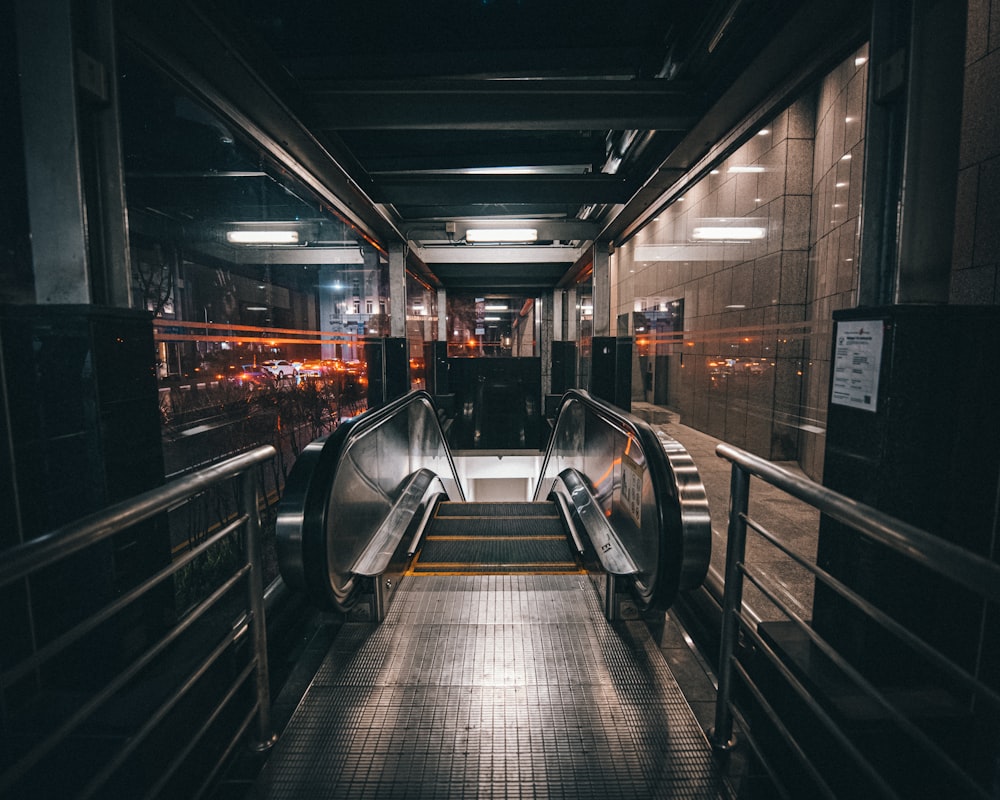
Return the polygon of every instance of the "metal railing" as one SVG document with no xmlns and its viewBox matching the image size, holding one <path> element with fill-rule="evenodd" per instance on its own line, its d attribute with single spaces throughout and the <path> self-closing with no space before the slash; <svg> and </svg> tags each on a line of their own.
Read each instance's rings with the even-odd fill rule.
<svg viewBox="0 0 1000 800">
<path fill-rule="evenodd" d="M 236 710 L 237 730 L 225 732 L 230 738 L 219 765 L 257 721 L 253 734 L 255 748 L 267 749 L 272 743 L 259 506 L 260 494 L 254 467 L 275 456 L 274 447 L 263 446 L 117 504 L 6 551 L 0 564 L 0 587 L 8 598 L 19 592 L 29 598 L 32 582 L 41 572 L 233 479 L 239 479 L 241 504 L 238 515 L 161 569 L 15 662 L 0 671 L 5 751 L 0 758 L 0 796 L 41 796 L 37 783 L 62 767 L 67 748 L 78 755 L 91 752 L 94 739 L 114 739 L 118 747 L 100 749 L 103 760 L 88 756 L 70 786 L 60 786 L 60 796 L 86 798 L 106 795 L 109 786 L 141 748 L 164 738 L 160 725 L 188 699 L 197 683 L 249 636 L 250 653 L 245 663 L 232 668 L 236 674 L 215 707 L 198 708 L 197 729 L 172 743 L 177 749 L 163 758 L 160 774 L 145 775 L 148 764 L 143 764 L 141 792 L 130 796 L 158 797 L 211 733 L 216 738 L 223 708 L 247 696 L 248 707 Z M 36 711 L 15 724 L 11 694 L 27 683 L 39 688 L 40 693 L 59 694 L 59 688 L 47 688 L 46 675 L 58 657 L 88 645 L 87 635 L 148 599 L 149 593 L 169 588 L 171 579 L 225 539 L 243 532 L 242 556 L 228 575 L 173 624 L 163 624 L 156 639 L 115 666 L 115 673 L 100 677 L 103 682 L 54 719 L 43 722 Z M 110 735 L 94 720 L 110 705 L 122 703 L 122 695 L 135 680 L 156 670 L 170 673 L 172 681 L 132 729 L 122 730 L 118 719 Z M 181 638 L 200 622 L 221 611 L 223 630 L 214 643 L 164 665 L 180 648 Z M 225 598 L 230 603 L 241 582 L 245 584 L 243 610 L 219 606 Z M 215 776 L 211 771 L 191 797 L 203 793 Z"/>
<path fill-rule="evenodd" d="M 740 717 L 742 733 L 780 789 L 789 764 L 771 762 L 754 728 L 754 720 L 764 720 L 783 742 L 783 751 L 810 784 L 810 796 L 845 797 L 843 764 L 822 751 L 835 749 L 850 761 L 850 781 L 866 787 L 862 795 L 846 789 L 851 796 L 913 797 L 913 781 L 927 780 L 919 789 L 932 792 L 933 781 L 941 780 L 949 797 L 997 798 L 1000 761 L 996 741 L 983 743 L 971 767 L 964 751 L 946 740 L 954 735 L 954 720 L 938 732 L 928 720 L 928 704 L 901 703 L 898 688 L 872 678 L 867 669 L 828 640 L 835 637 L 820 632 L 781 598 L 781 590 L 765 573 L 747 562 L 747 535 L 750 530 L 813 574 L 815 580 L 931 668 L 937 691 L 929 703 L 942 703 L 942 696 L 952 695 L 983 738 L 996 737 L 1000 710 L 999 688 L 986 682 L 981 662 L 970 670 L 863 596 L 749 516 L 750 479 L 754 476 L 813 507 L 860 536 L 945 579 L 978 599 L 984 621 L 1000 601 L 1000 565 L 732 446 L 721 443 L 715 452 L 732 463 L 727 555 L 715 725 L 711 733 L 713 747 L 722 752 L 734 746 L 734 720 Z M 793 631 L 813 659 L 831 668 L 849 689 L 854 710 L 865 703 L 868 728 L 860 731 L 822 688 L 830 685 L 830 669 L 824 677 L 827 683 L 812 680 L 806 668 L 766 634 L 766 625 L 749 616 L 742 602 L 744 580 L 749 580 L 793 626 Z M 803 742 L 798 723 L 787 713 L 789 696 L 808 713 L 822 732 L 819 752 Z M 803 790 L 783 788 L 784 796 L 795 796 Z M 768 677 L 778 675 L 780 690 Z M 985 622 L 979 635 L 987 636 Z"/>
</svg>

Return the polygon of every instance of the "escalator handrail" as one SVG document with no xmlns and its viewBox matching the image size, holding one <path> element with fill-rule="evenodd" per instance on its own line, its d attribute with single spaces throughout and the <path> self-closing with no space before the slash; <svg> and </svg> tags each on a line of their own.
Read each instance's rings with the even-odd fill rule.
<svg viewBox="0 0 1000 800">
<path fill-rule="evenodd" d="M 579 541 L 575 530 L 577 522 L 592 544 L 605 572 L 616 575 L 635 575 L 638 569 L 614 528 L 602 512 L 598 503 L 587 485 L 586 478 L 576 469 L 568 468 L 561 471 L 552 484 L 552 492 L 567 518 L 574 523 L 574 542 Z"/>
<path fill-rule="evenodd" d="M 327 543 L 324 536 L 310 536 L 307 527 L 325 522 L 328 495 L 335 483 L 339 464 L 355 443 L 416 403 L 424 403 L 428 408 L 447 460 L 448 475 L 460 500 L 464 500 L 464 491 L 432 398 L 425 390 L 415 390 L 386 404 L 343 422 L 330 434 L 311 443 L 300 454 L 286 482 L 285 491 L 279 506 L 276 524 L 278 559 L 282 576 L 291 587 L 305 591 L 321 606 L 338 605 L 348 599 L 331 587 L 327 567 Z M 312 589 L 321 586 L 325 587 L 320 596 L 316 596 Z M 378 527 L 371 534 L 377 535 Z"/>
<path fill-rule="evenodd" d="M 433 417 L 443 444 L 452 478 L 460 494 L 460 500 L 464 500 L 464 494 L 451 451 L 447 444 L 447 440 L 436 413 L 437 408 L 431 395 L 426 390 L 414 390 L 382 406 L 367 411 L 340 424 L 330 437 L 336 437 L 339 443 L 335 446 L 338 452 L 337 461 L 354 441 L 398 414 L 412 403 L 422 400 L 434 411 Z"/>
<path fill-rule="evenodd" d="M 623 431 L 637 441 L 645 454 L 656 503 L 660 548 L 660 577 L 669 577 L 669 582 L 656 588 L 657 607 L 669 607 L 679 590 L 695 588 L 703 581 L 708 568 L 711 546 L 711 520 L 706 492 L 695 465 L 683 447 L 665 434 L 653 430 L 651 426 L 619 408 L 578 389 L 570 389 L 561 399 L 536 486 L 535 501 L 548 493 L 551 483 L 547 478 L 549 464 L 557 444 L 560 420 L 566 407 L 575 403 L 580 404 L 604 422 Z M 665 568 L 671 549 L 681 553 L 679 568 L 672 577 Z"/>
<path fill-rule="evenodd" d="M 408 477 L 406 486 L 351 569 L 354 574 L 367 577 L 374 577 L 384 573 L 398 545 L 420 511 L 432 506 L 438 498 L 448 496 L 438 476 L 428 468 L 421 468 Z"/>
</svg>

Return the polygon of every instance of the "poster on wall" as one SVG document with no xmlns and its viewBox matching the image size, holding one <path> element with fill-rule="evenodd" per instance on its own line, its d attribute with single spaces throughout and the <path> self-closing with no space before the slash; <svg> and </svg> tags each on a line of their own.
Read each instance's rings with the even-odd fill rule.
<svg viewBox="0 0 1000 800">
<path fill-rule="evenodd" d="M 879 371 L 880 371 L 883 340 L 883 319 L 853 321 L 838 321 L 836 329 L 831 403 L 857 408 L 873 412 L 877 411 Z"/>
</svg>

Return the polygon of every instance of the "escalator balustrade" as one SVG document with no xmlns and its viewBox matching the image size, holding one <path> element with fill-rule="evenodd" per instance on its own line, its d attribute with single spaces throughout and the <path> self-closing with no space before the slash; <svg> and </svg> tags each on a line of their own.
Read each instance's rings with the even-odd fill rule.
<svg viewBox="0 0 1000 800">
<path fill-rule="evenodd" d="M 384 618 L 387 586 L 394 590 L 400 577 L 455 574 L 574 573 L 608 574 L 604 591 L 630 591 L 640 609 L 667 609 L 680 591 L 698 586 L 706 574 L 710 555 L 711 525 L 705 492 L 695 467 L 681 446 L 623 411 L 576 390 L 563 396 L 532 502 L 466 503 L 459 476 L 431 396 L 419 390 L 350 421 L 303 453 L 289 476 L 277 520 L 279 566 L 287 583 L 310 597 L 321 608 L 348 610 L 363 596 L 375 596 L 376 617 Z"/>
</svg>

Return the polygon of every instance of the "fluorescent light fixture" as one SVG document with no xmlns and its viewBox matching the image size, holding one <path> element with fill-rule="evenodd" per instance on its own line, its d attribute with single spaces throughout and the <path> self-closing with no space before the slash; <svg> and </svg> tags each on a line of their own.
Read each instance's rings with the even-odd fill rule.
<svg viewBox="0 0 1000 800">
<path fill-rule="evenodd" d="M 486 316 L 485 318 L 484 316 L 484 321 L 489 322 L 496 322 L 501 321 L 501 317 L 493 316 Z"/>
<path fill-rule="evenodd" d="M 487 228 L 483 229 L 471 228 L 466 231 L 465 239 L 471 243 L 494 243 L 533 242 L 537 240 L 537 230 L 533 228 Z"/>
<path fill-rule="evenodd" d="M 249 311 L 266 311 L 268 307 L 260 306 L 247 306 L 246 310 Z"/>
<path fill-rule="evenodd" d="M 693 229 L 692 238 L 696 240 L 727 241 L 748 241 L 765 239 L 766 233 L 766 228 L 753 226 L 700 226 Z"/>
<path fill-rule="evenodd" d="M 755 173 L 761 173 L 765 172 L 765 167 L 752 165 L 748 166 L 730 166 L 727 171 L 732 174 Z"/>
<path fill-rule="evenodd" d="M 498 304 L 487 304 L 483 307 L 485 311 L 509 311 L 509 305 Z"/>
<path fill-rule="evenodd" d="M 242 244 L 293 244 L 298 243 L 299 239 L 298 231 L 290 230 L 241 230 L 227 231 L 226 238 L 228 242 Z"/>
</svg>

